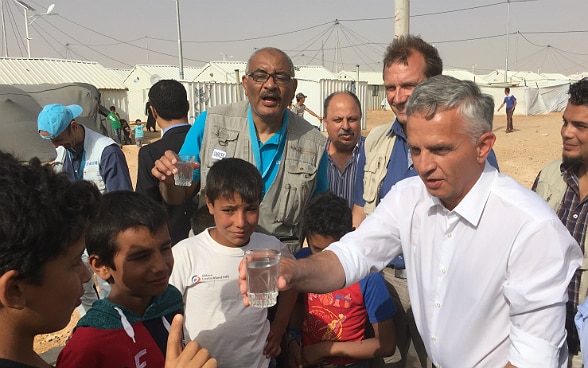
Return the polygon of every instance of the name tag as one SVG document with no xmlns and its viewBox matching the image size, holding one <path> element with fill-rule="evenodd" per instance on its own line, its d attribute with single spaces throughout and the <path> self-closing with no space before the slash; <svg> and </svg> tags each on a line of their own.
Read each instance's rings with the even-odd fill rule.
<svg viewBox="0 0 588 368">
<path fill-rule="evenodd" d="M 225 158 L 227 154 L 227 153 L 218 149 L 214 149 L 212 155 L 212 159 L 215 160 L 220 160 Z"/>
</svg>

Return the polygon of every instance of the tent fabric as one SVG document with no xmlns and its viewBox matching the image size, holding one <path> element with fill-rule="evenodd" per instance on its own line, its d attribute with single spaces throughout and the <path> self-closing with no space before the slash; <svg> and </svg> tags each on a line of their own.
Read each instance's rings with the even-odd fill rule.
<svg viewBox="0 0 588 368">
<path fill-rule="evenodd" d="M 37 127 L 37 117 L 43 106 L 52 103 L 57 103 L 66 105 L 75 104 L 81 105 L 84 111 L 80 117 L 76 118 L 78 122 L 100 132 L 107 133 L 108 129 L 97 117 L 100 94 L 94 86 L 82 83 L 67 84 L 15 85 L 0 85 L 0 125 L 4 134 L 0 134 L 0 149 L 10 152 L 23 161 L 27 161 L 33 157 L 37 157 L 44 162 L 49 162 L 55 159 L 55 149 L 51 143 L 39 137 Z"/>
</svg>

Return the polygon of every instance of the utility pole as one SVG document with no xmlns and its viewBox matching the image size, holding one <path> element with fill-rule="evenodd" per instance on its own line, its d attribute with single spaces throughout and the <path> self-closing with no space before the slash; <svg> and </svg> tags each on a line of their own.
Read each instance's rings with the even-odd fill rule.
<svg viewBox="0 0 588 368">
<path fill-rule="evenodd" d="M 180 13 L 179 0 L 176 0 L 177 20 L 177 25 L 178 43 L 178 47 L 179 69 L 179 76 L 180 80 L 184 80 L 183 58 L 182 45 L 181 32 L 180 17 Z"/>
<path fill-rule="evenodd" d="M 409 34 L 409 28 L 410 6 L 410 0 L 394 0 L 395 6 L 395 38 L 400 37 L 398 36 Z"/>
</svg>

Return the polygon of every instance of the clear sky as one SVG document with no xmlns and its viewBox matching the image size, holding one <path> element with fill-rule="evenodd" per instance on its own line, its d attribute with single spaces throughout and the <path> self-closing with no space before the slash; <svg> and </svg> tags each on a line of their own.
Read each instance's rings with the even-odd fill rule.
<svg viewBox="0 0 588 368">
<path fill-rule="evenodd" d="M 380 71 L 385 48 L 394 36 L 394 0 L 306 0 L 269 2 L 224 0 L 179 0 L 180 6 L 184 66 L 202 66 L 206 61 L 221 60 L 245 61 L 256 48 L 274 46 L 285 50 L 297 65 L 324 65 L 332 71 L 354 70 L 357 63 L 362 71 Z M 439 49 L 446 69 L 466 69 L 482 75 L 505 67 L 508 43 L 508 70 L 524 70 L 570 74 L 588 70 L 588 0 L 479 0 L 415 0 L 410 5 L 410 32 L 421 36 Z M 128 68 L 138 64 L 178 65 L 178 44 L 175 0 L 22 0 L 41 14 L 53 3 L 57 15 L 35 17 L 30 25 L 31 56 L 96 61 L 107 67 Z M 2 0 L 9 57 L 27 57 L 22 7 L 13 0 Z M 5 48 L 0 44 L 0 57 L 5 55 Z"/>
</svg>

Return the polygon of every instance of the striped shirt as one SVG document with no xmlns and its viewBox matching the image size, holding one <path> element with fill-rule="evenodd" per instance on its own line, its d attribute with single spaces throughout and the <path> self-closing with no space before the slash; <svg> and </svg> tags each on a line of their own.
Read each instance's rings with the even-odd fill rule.
<svg viewBox="0 0 588 368">
<path fill-rule="evenodd" d="M 328 180 L 329 190 L 338 196 L 347 200 L 349 207 L 353 209 L 353 200 L 355 179 L 356 175 L 360 150 L 363 146 L 366 137 L 361 136 L 360 139 L 354 148 L 351 156 L 344 170 L 340 172 L 336 164 L 329 154 L 328 157 L 327 180 Z M 327 152 L 331 141 L 327 140 Z"/>
<path fill-rule="evenodd" d="M 576 174 L 577 166 L 570 164 L 562 163 L 561 168 L 564 180 L 567 184 L 567 188 L 561 203 L 561 207 L 557 214 L 570 233 L 578 243 L 584 252 L 583 248 L 587 230 L 586 226 L 588 219 L 588 197 L 583 199 L 580 196 L 578 179 Z M 575 354 L 579 352 L 579 338 L 574 322 L 574 318 L 579 302 L 579 293 L 581 270 L 577 269 L 568 287 L 568 296 L 566 326 L 568 334 L 568 349 Z"/>
</svg>

